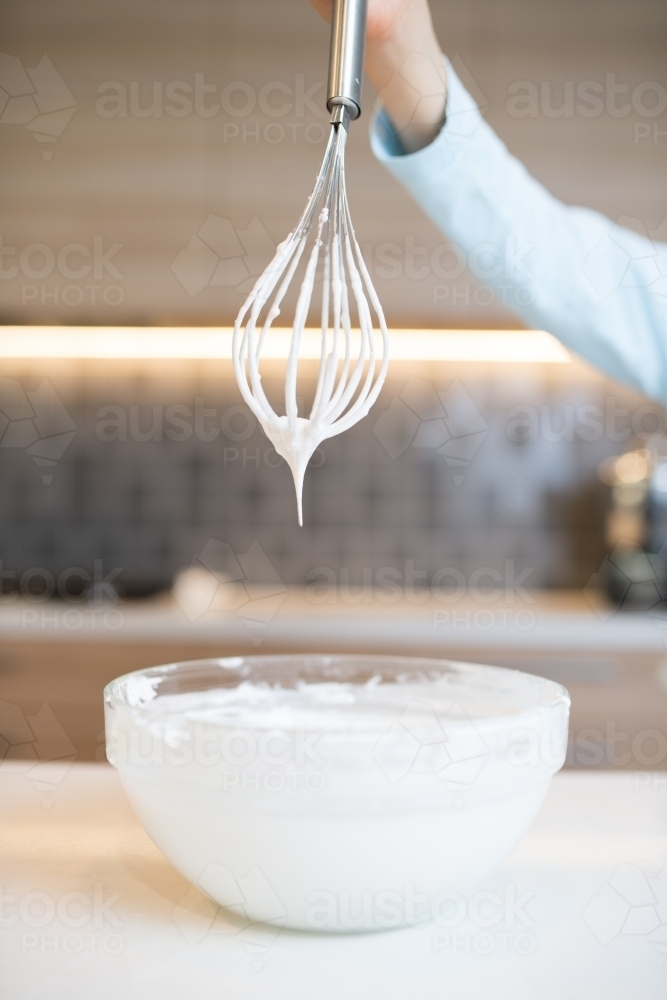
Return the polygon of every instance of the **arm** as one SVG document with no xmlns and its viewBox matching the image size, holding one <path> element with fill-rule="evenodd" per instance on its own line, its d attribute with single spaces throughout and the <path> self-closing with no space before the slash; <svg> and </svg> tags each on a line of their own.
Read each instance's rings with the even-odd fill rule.
<svg viewBox="0 0 667 1000">
<path fill-rule="evenodd" d="M 530 326 L 548 330 L 574 351 L 615 379 L 631 384 L 657 399 L 667 403 L 667 245 L 638 235 L 592 211 L 562 205 L 528 174 L 484 121 L 476 105 L 442 55 L 434 35 L 426 0 L 369 0 L 367 71 L 379 92 L 384 109 L 372 122 L 372 143 L 375 154 L 408 189 L 425 211 L 469 259 L 472 254 L 486 271 L 484 282 L 505 296 L 510 291 L 514 308 Z M 438 94 L 432 70 L 434 58 L 445 65 Z M 312 0 L 322 9 L 331 6 L 330 0 Z M 446 99 L 446 124 L 441 126 Z"/>
<path fill-rule="evenodd" d="M 484 282 L 512 299 L 514 309 L 531 326 L 548 330 L 568 347 L 611 376 L 667 403 L 667 246 L 638 235 L 591 210 L 567 207 L 549 194 L 509 152 L 487 124 L 450 66 L 446 124 L 430 145 L 410 155 L 402 155 L 401 144 L 385 114 L 377 115 L 372 128 L 372 145 L 377 156 L 410 191 L 429 216 L 469 258 L 473 255 L 485 271 Z"/>
</svg>

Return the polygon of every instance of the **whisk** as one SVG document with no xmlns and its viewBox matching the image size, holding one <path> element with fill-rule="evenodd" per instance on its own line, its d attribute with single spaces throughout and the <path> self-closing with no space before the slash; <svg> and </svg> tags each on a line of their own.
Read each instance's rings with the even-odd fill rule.
<svg viewBox="0 0 667 1000">
<path fill-rule="evenodd" d="M 331 131 L 316 184 L 298 225 L 278 247 L 273 260 L 258 279 L 236 319 L 232 350 L 235 376 L 244 399 L 261 424 L 277 453 L 289 463 L 295 482 L 299 524 L 303 524 L 302 507 L 303 480 L 308 462 L 321 442 L 352 427 L 369 412 L 382 387 L 388 367 L 388 333 L 383 312 L 354 233 L 346 194 L 344 156 L 349 123 L 360 115 L 367 0 L 334 0 L 333 8 L 327 106 L 331 114 Z M 276 413 L 263 390 L 259 361 L 291 283 L 298 284 L 297 270 L 303 273 L 297 298 L 285 375 L 284 415 Z M 311 308 L 316 279 L 321 287 L 319 371 L 309 417 L 299 416 L 297 389 L 301 342 Z M 351 324 L 356 313 L 358 329 Z M 379 330 L 374 327 L 374 312 Z"/>
</svg>

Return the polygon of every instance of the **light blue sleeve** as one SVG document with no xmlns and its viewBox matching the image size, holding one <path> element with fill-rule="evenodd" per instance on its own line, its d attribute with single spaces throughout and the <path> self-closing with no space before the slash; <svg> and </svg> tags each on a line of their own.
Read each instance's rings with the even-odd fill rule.
<svg viewBox="0 0 667 1000">
<path fill-rule="evenodd" d="M 616 223 L 591 210 L 564 205 L 549 194 L 509 152 L 487 123 L 449 64 L 446 124 L 431 145 L 413 154 L 404 154 L 387 115 L 382 111 L 371 122 L 371 143 L 376 156 L 407 188 L 426 213 L 468 257 L 474 255 L 485 284 L 502 293 L 511 289 L 515 309 L 530 327 L 548 330 L 572 350 L 611 376 L 636 387 L 667 404 L 667 244 L 655 242 L 624 227 L 622 218 Z"/>
</svg>

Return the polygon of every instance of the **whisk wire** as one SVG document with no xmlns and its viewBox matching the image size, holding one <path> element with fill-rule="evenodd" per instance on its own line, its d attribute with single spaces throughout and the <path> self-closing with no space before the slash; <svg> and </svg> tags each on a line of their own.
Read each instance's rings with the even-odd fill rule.
<svg viewBox="0 0 667 1000">
<path fill-rule="evenodd" d="M 300 524 L 302 483 L 306 465 L 320 442 L 350 427 L 367 414 L 381 390 L 388 366 L 388 333 L 384 316 L 355 236 L 347 200 L 344 159 L 347 131 L 343 122 L 334 122 L 319 175 L 298 225 L 278 247 L 272 261 L 256 282 L 238 316 L 234 330 L 232 352 L 235 375 L 244 399 L 261 424 L 279 454 L 287 460 L 293 472 L 297 491 Z M 286 366 L 284 416 L 275 413 L 262 386 L 261 358 L 282 305 L 301 265 L 303 276 L 297 297 Z M 299 416 L 297 397 L 300 350 L 312 304 L 314 287 L 321 275 L 321 288 L 319 369 L 309 418 Z M 351 306 L 356 312 L 360 333 L 353 332 Z M 378 332 L 383 347 L 378 355 Z M 373 327 L 374 312 L 379 330 Z"/>
</svg>

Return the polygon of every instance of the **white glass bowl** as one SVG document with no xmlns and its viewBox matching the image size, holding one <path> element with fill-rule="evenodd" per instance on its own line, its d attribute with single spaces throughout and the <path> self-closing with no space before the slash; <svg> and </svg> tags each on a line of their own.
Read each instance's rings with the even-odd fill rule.
<svg viewBox="0 0 667 1000">
<path fill-rule="evenodd" d="M 437 915 L 447 893 L 472 889 L 501 864 L 524 835 L 544 798 L 551 776 L 564 764 L 570 700 L 564 688 L 550 681 L 513 670 L 438 660 L 363 656 L 285 655 L 196 661 L 150 668 L 115 679 L 105 690 L 107 756 L 119 771 L 131 803 L 149 835 L 180 872 L 215 901 L 248 921 L 319 931 L 376 930 L 421 922 Z"/>
</svg>

